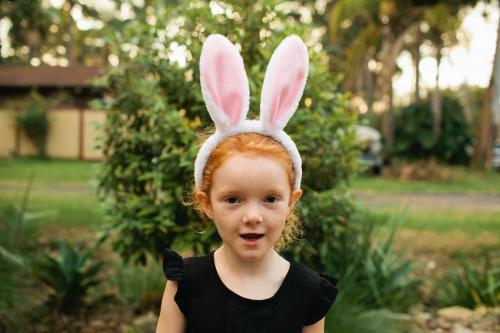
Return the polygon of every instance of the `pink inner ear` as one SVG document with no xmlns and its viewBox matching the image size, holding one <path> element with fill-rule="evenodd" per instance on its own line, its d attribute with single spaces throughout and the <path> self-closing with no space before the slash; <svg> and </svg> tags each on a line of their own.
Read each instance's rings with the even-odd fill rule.
<svg viewBox="0 0 500 333">
<path fill-rule="evenodd" d="M 225 53 L 219 50 L 210 50 L 206 56 L 207 60 L 203 65 L 203 69 L 209 92 L 215 105 L 223 112 L 227 115 L 230 120 L 231 125 L 235 125 L 238 121 L 243 110 L 243 103 L 244 99 L 243 94 L 245 90 L 245 73 L 240 69 L 241 65 L 237 58 L 229 56 Z"/>
<path fill-rule="evenodd" d="M 271 119 L 271 124 L 274 125 L 287 113 L 293 105 L 295 101 L 303 80 L 305 71 L 299 68 L 298 72 L 292 71 L 295 75 L 295 77 L 290 77 L 291 75 L 282 74 L 274 83 L 272 90 Z M 285 71 L 280 73 L 286 73 Z"/>
</svg>

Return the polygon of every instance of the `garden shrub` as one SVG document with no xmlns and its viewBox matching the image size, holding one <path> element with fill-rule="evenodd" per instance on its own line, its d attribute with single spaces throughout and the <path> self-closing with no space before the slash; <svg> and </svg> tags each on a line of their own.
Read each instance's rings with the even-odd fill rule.
<svg viewBox="0 0 500 333">
<path fill-rule="evenodd" d="M 114 283 L 118 291 L 117 295 L 119 299 L 133 307 L 137 311 L 145 313 L 151 310 L 156 312 L 160 307 L 161 302 L 165 286 L 165 280 L 162 267 L 154 262 L 150 262 L 147 266 L 137 265 L 131 263 L 125 264 L 122 262 L 118 262 L 115 269 Z"/>
<path fill-rule="evenodd" d="M 46 153 L 46 143 L 49 130 L 48 103 L 44 97 L 33 91 L 28 101 L 21 109 L 20 113 L 15 117 L 16 123 L 25 133 L 34 145 L 39 156 L 44 157 Z"/>
<path fill-rule="evenodd" d="M 307 41 L 311 28 L 297 23 L 297 13 L 280 10 L 278 0 L 251 2 L 230 1 L 218 4 L 224 9 L 224 14 L 212 15 L 210 3 L 202 1 L 185 2 L 167 11 L 163 4 L 156 4 L 157 20 L 153 26 L 141 20 L 134 20 L 114 35 L 109 37 L 120 60 L 120 66 L 113 68 L 101 83 L 110 92 L 110 97 L 96 102 L 96 106 L 105 109 L 108 114 L 103 145 L 106 160 L 103 167 L 99 191 L 109 205 L 109 217 L 112 222 L 104 235 L 111 237 L 114 249 L 126 260 L 145 262 L 148 252 L 158 259 L 166 246 L 198 253 L 206 253 L 219 241 L 213 227 L 203 225 L 194 211 L 182 203 L 193 186 L 193 166 L 199 141 L 197 134 L 205 131 L 204 126 L 211 123 L 202 98 L 199 82 L 198 61 L 203 40 L 211 33 L 221 33 L 240 46 L 251 90 L 250 117 L 258 115 L 261 87 L 267 65 L 275 48 L 284 37 L 290 34 L 297 34 Z M 321 268 L 325 261 L 310 254 L 323 255 L 335 240 L 335 228 L 348 223 L 353 206 L 342 185 L 359 167 L 353 124 L 355 120 L 353 115 L 344 110 L 348 103 L 343 95 L 336 92 L 340 77 L 328 71 L 325 53 L 309 46 L 310 72 L 302 103 L 287 128 L 303 157 L 303 184 L 302 215 L 304 227 L 309 235 L 306 241 L 295 245 L 289 251 L 314 267 Z M 186 53 L 185 63 L 181 64 L 173 58 L 173 47 L 184 49 Z M 165 26 L 176 26 L 177 33 L 172 36 L 164 31 Z M 270 28 L 278 24 L 282 28 Z M 131 48 L 140 52 L 130 52 Z"/>
<path fill-rule="evenodd" d="M 442 107 L 441 136 L 436 140 L 433 136 L 433 117 L 429 102 L 424 102 L 420 104 L 412 104 L 401 109 L 396 115 L 395 138 L 395 152 L 396 156 L 409 160 L 429 159 L 433 158 L 439 161 L 450 164 L 467 164 L 472 146 L 472 137 L 462 108 L 457 99 L 445 96 L 443 96 Z"/>
</svg>

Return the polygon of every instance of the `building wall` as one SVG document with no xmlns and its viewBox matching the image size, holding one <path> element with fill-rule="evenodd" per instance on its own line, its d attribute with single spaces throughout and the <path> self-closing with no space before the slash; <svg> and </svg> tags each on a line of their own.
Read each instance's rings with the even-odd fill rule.
<svg viewBox="0 0 500 333">
<path fill-rule="evenodd" d="M 50 126 L 46 149 L 48 157 L 56 158 L 90 160 L 98 160 L 103 158 L 102 152 L 96 146 L 98 142 L 98 138 L 103 134 L 102 129 L 106 118 L 105 112 L 88 109 L 65 108 L 49 109 L 49 122 Z M 4 109 L 0 109 L 0 157 L 17 156 L 29 156 L 36 155 L 36 150 L 34 146 L 23 132 L 16 128 L 14 124 L 12 111 Z"/>
<path fill-rule="evenodd" d="M 0 109 L 0 156 L 8 156 L 14 152 L 15 144 L 15 135 L 16 137 L 15 128 L 13 125 L 13 121 L 11 113 L 7 110 L 3 109 Z"/>
</svg>

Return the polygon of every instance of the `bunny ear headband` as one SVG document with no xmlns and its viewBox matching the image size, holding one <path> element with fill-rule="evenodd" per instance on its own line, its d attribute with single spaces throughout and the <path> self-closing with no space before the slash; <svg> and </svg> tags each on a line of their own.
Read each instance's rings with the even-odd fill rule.
<svg viewBox="0 0 500 333">
<path fill-rule="evenodd" d="M 210 35 L 206 40 L 202 49 L 200 61 L 200 75 L 202 94 L 209 113 L 216 126 L 215 133 L 204 142 L 199 151 L 195 163 L 195 184 L 197 189 L 201 188 L 203 173 L 209 156 L 221 141 L 230 136 L 245 133 L 256 133 L 271 137 L 282 144 L 290 155 L 296 176 L 294 190 L 300 189 L 302 173 L 301 158 L 295 144 L 283 130 L 297 108 L 305 86 L 308 72 L 308 56 L 306 47 L 300 38 L 292 35 L 284 39 L 274 52 L 267 68 L 262 89 L 259 120 L 247 120 L 246 116 L 249 108 L 249 86 L 242 59 L 237 49 L 231 42 L 221 35 Z"/>
</svg>

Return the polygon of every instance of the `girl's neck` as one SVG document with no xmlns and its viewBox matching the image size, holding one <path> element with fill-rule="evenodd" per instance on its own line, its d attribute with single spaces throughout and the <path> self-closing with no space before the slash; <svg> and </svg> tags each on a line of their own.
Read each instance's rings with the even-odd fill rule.
<svg viewBox="0 0 500 333">
<path fill-rule="evenodd" d="M 275 250 L 270 251 L 265 254 L 260 260 L 251 261 L 247 261 L 243 260 L 236 255 L 231 249 L 223 245 L 215 251 L 214 255 L 219 256 L 223 263 L 226 268 L 231 271 L 239 275 L 246 276 L 259 275 L 269 271 L 271 269 L 276 266 L 277 262 L 283 260 Z"/>
</svg>

